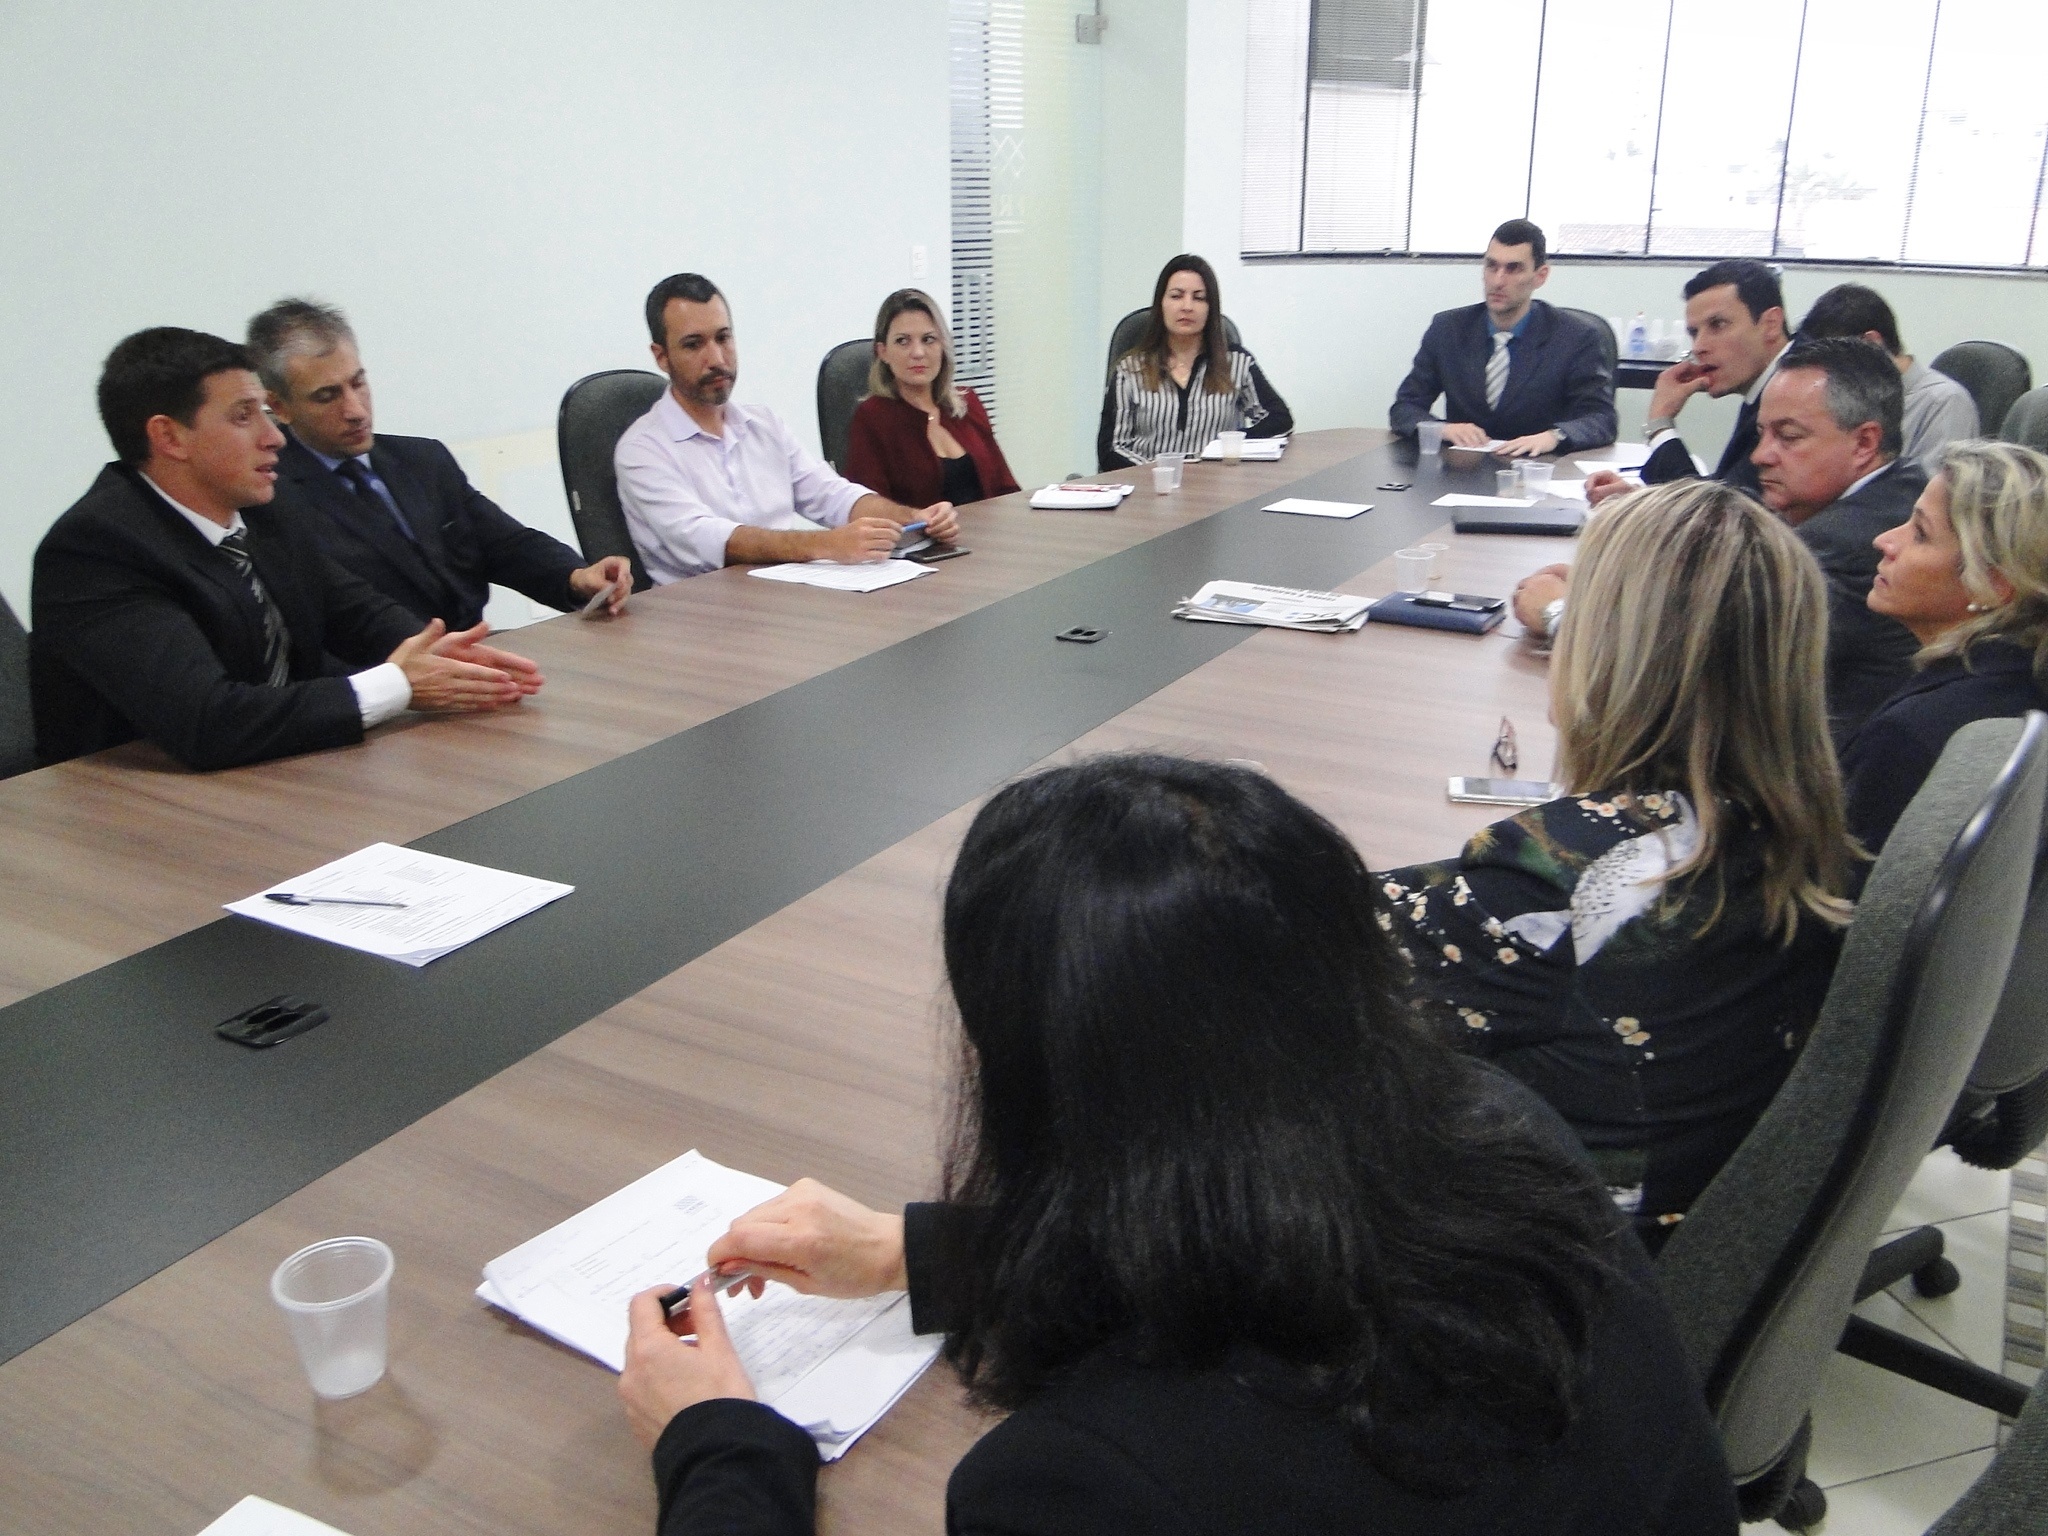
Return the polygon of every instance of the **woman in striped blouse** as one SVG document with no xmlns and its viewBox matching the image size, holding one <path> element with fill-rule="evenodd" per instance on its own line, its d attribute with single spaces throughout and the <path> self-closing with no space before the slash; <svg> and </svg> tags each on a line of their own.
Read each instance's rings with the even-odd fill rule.
<svg viewBox="0 0 2048 1536">
<path fill-rule="evenodd" d="M 1168 452 L 1197 454 L 1223 430 L 1243 430 L 1254 439 L 1284 436 L 1292 429 L 1291 413 L 1248 352 L 1228 339 L 1215 275 L 1206 259 L 1185 253 L 1170 260 L 1160 273 L 1146 327 L 1137 345 L 1116 361 L 1106 393 L 1098 439 L 1099 470 L 1142 464 Z"/>
</svg>

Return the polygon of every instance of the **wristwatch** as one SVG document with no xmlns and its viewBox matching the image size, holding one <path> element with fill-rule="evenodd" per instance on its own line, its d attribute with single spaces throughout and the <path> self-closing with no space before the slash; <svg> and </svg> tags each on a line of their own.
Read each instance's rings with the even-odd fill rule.
<svg viewBox="0 0 2048 1536">
<path fill-rule="evenodd" d="M 1545 636 L 1555 636 L 1562 619 L 1566 605 L 1566 598 L 1559 597 L 1546 604 L 1541 613 L 1541 633 Z"/>
<path fill-rule="evenodd" d="M 1644 424 L 1645 437 L 1652 440 L 1665 431 L 1675 431 L 1677 426 L 1675 417 L 1649 417 Z"/>
</svg>

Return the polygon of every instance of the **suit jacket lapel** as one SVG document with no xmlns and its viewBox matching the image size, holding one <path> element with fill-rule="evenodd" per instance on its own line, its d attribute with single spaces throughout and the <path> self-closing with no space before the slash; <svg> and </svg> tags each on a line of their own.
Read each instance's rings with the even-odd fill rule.
<svg viewBox="0 0 2048 1536">
<path fill-rule="evenodd" d="M 1492 347 L 1490 322 L 1484 303 L 1469 309 L 1463 344 L 1458 349 L 1457 365 L 1460 371 L 1461 398 L 1471 403 L 1473 421 L 1489 414 L 1485 401 L 1485 369 Z M 1445 406 L 1454 419 L 1458 419 L 1448 398 Z"/>
<path fill-rule="evenodd" d="M 436 563 L 401 532 L 383 507 L 367 505 L 339 476 L 293 439 L 281 460 L 311 502 L 347 535 L 367 545 L 425 593 L 439 592 L 445 584 Z M 399 494 L 390 477 L 388 462 L 373 448 L 372 462 L 388 487 Z M 402 495 L 398 501 L 417 532 L 423 520 L 416 517 Z"/>
<path fill-rule="evenodd" d="M 425 564 L 433 568 L 437 577 L 445 581 L 443 569 L 447 557 L 436 508 L 425 490 L 396 458 L 380 447 L 372 447 L 371 460 L 379 477 L 396 500 L 417 540 L 416 551 Z M 403 542 L 407 542 L 393 527 L 393 533 Z"/>
<path fill-rule="evenodd" d="M 124 471 L 132 490 L 165 540 L 165 547 L 192 573 L 218 590 L 241 620 L 244 644 L 253 665 L 263 657 L 263 619 L 256 598 L 228 556 L 213 545 L 135 471 Z"/>
</svg>

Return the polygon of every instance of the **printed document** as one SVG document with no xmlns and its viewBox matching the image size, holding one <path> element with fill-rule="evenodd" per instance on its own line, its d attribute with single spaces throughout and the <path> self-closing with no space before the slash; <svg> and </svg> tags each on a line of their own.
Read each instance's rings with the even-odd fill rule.
<svg viewBox="0 0 2048 1536">
<path fill-rule="evenodd" d="M 1286 436 L 1261 439 L 1246 439 L 1241 446 L 1240 460 L 1247 462 L 1278 462 L 1282 457 L 1288 442 Z M 1226 458 L 1220 438 L 1213 440 L 1204 447 L 1201 457 L 1206 461 L 1219 461 Z"/>
<path fill-rule="evenodd" d="M 1363 627 L 1372 599 L 1333 593 L 1226 581 L 1210 581 L 1193 596 L 1174 606 L 1174 615 L 1182 619 L 1296 629 L 1319 632 L 1351 632 Z"/>
<path fill-rule="evenodd" d="M 616 1371 L 623 1368 L 631 1296 L 652 1286 L 685 1284 L 705 1269 L 707 1249 L 739 1215 L 781 1192 L 784 1186 L 714 1163 L 692 1150 L 486 1265 L 478 1296 Z M 760 1298 L 720 1296 L 723 1319 L 761 1400 L 810 1433 L 827 1459 L 833 1459 L 887 1411 L 936 1355 L 940 1340 L 911 1333 L 908 1297 L 899 1291 L 853 1301 L 807 1296 L 771 1282 Z"/>
<path fill-rule="evenodd" d="M 1289 497 L 1268 505 L 1263 510 L 1267 511 L 1343 519 L 1354 517 L 1372 509 L 1372 504 L 1359 504 Z"/>
<path fill-rule="evenodd" d="M 820 561 L 751 567 L 748 575 L 763 579 L 851 592 L 871 592 L 932 574 L 931 567 L 900 559 L 888 559 L 879 562 L 855 564 Z"/>
<path fill-rule="evenodd" d="M 198 1536 L 345 1536 L 339 1530 L 288 1508 L 249 1494 L 200 1532 Z"/>
<path fill-rule="evenodd" d="M 228 911 L 315 938 L 420 967 L 574 891 L 573 886 L 493 869 L 380 842 L 252 896 L 226 905 Z M 268 899 L 271 892 L 314 899 L 304 906 Z"/>
</svg>

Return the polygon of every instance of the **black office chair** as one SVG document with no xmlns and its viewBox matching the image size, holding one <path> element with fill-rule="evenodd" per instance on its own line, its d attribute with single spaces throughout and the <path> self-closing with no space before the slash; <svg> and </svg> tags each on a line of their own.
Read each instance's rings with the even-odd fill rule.
<svg viewBox="0 0 2048 1536">
<path fill-rule="evenodd" d="M 1928 365 L 1961 383 L 1976 402 L 1981 430 L 1988 435 L 1998 430 L 2016 400 L 2033 387 L 2031 368 L 2025 356 L 2006 344 L 1985 340 L 1972 340 L 1955 344 L 1938 354 Z"/>
<path fill-rule="evenodd" d="M 1105 371 L 1106 386 L 1118 359 L 1138 344 L 1150 310 L 1149 306 L 1128 313 L 1118 322 L 1111 336 Z M 1226 315 L 1223 323 L 1227 339 L 1231 346 L 1242 346 L 1241 336 L 1234 322 Z"/>
<path fill-rule="evenodd" d="M 33 769 L 36 765 L 30 696 L 27 634 L 5 599 L 0 597 L 0 780 Z"/>
<path fill-rule="evenodd" d="M 2048 715 L 1973 723 L 1958 731 L 1894 830 L 1864 889 L 1821 1014 L 1784 1087 L 1660 1252 L 1655 1270 L 1718 1424 L 1745 1517 L 1805 1530 L 1825 1516 L 1825 1497 L 1805 1475 L 1812 1398 L 1827 1359 L 1842 1338 L 1873 1243 L 1956 1100 L 1995 1014 L 2021 923 L 2048 793 Z"/>
<path fill-rule="evenodd" d="M 1618 360 L 1619 352 L 1617 340 L 1606 318 L 1593 312 L 1565 306 L 1556 306 L 1559 313 L 1572 316 L 1587 324 L 1593 329 L 1600 344 L 1605 368 L 1611 377 Z"/>
<path fill-rule="evenodd" d="M 558 446 L 566 496 L 583 555 L 592 562 L 613 555 L 626 555 L 631 561 L 635 592 L 652 585 L 628 530 L 617 489 L 612 455 L 623 432 L 658 400 L 668 385 L 663 376 L 642 370 L 620 369 L 598 372 L 578 380 L 565 392 L 558 415 Z"/>
<path fill-rule="evenodd" d="M 868 382 L 875 355 L 872 339 L 863 338 L 839 344 L 827 352 L 818 369 L 816 396 L 820 438 L 825 456 L 842 475 L 846 474 L 851 419 L 859 402 L 868 392 Z"/>
<path fill-rule="evenodd" d="M 2010 1434 L 1991 1464 L 1964 1494 L 1927 1532 L 1925 1536 L 2041 1536 L 2048 1528 L 2048 1371 L 2043 1371 Z"/>
<path fill-rule="evenodd" d="M 2004 441 L 2029 447 L 2041 452 L 2048 452 L 2048 385 L 2028 391 L 2017 398 L 2007 412 L 1997 435 Z"/>
</svg>

